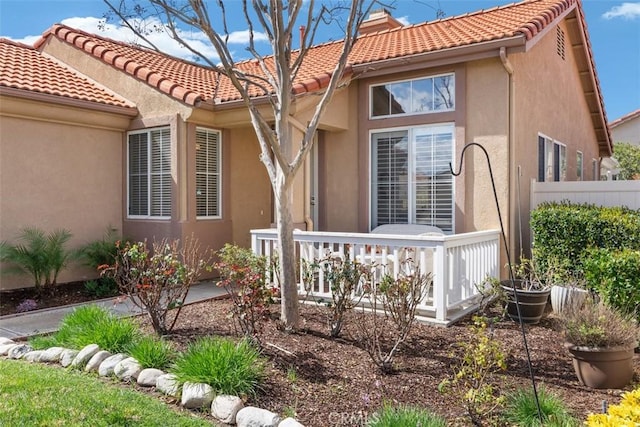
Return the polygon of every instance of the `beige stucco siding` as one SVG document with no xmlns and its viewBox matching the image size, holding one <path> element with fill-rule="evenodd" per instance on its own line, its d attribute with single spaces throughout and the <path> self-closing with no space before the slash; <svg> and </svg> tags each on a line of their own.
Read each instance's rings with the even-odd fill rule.
<svg viewBox="0 0 640 427">
<path fill-rule="evenodd" d="M 508 75 L 498 58 L 468 63 L 465 95 L 466 105 L 465 140 L 457 140 L 457 146 L 460 151 L 466 143 L 474 142 L 483 146 L 489 155 L 501 211 L 506 226 L 509 213 L 509 148 L 508 143 L 509 121 L 509 86 Z M 458 205 L 458 209 L 464 206 L 463 230 L 467 232 L 479 230 L 496 229 L 500 227 L 497 209 L 493 195 L 492 184 L 486 157 L 479 147 L 471 147 L 465 152 L 464 177 L 464 205 Z"/>
<path fill-rule="evenodd" d="M 229 218 L 232 222 L 233 238 L 232 242 L 245 247 L 250 247 L 250 229 L 269 228 L 273 219 L 272 194 L 270 182 L 264 165 L 260 160 L 260 148 L 252 126 L 229 130 L 229 142 L 227 154 L 228 158 L 228 172 L 223 175 L 228 178 L 229 185 L 224 187 L 228 189 L 229 196 L 224 198 L 230 202 Z"/>
<path fill-rule="evenodd" d="M 3 98 L 0 119 L 0 239 L 13 242 L 23 227 L 38 227 L 47 232 L 61 228 L 67 229 L 74 235 L 66 247 L 71 249 L 101 238 L 109 225 L 122 231 L 122 209 L 119 202 L 122 198 L 122 165 L 121 148 L 123 131 L 114 128 L 123 124 L 122 117 L 111 116 L 113 129 L 95 127 L 96 121 L 81 123 L 85 112 L 76 108 L 61 108 L 52 104 L 40 105 L 29 101 L 11 100 Z M 97 277 L 95 271 L 73 265 L 59 275 L 59 283 Z M 29 277 L 2 275 L 0 277 L 0 289 L 11 289 L 34 285 Z M 33 114 L 46 114 L 43 116 L 13 117 L 6 114 L 14 114 L 6 108 L 13 103 L 26 103 Z M 60 109 L 65 109 L 68 122 L 63 124 L 47 121 L 46 111 L 57 110 L 54 116 L 60 113 Z M 110 115 L 105 113 L 98 123 L 107 123 Z"/>
<path fill-rule="evenodd" d="M 359 154 L 358 133 L 359 128 L 357 120 L 350 120 L 347 129 L 343 131 L 325 131 L 318 145 L 318 156 L 320 192 L 318 201 L 320 213 L 320 228 L 331 231 L 358 231 L 358 221 L 361 214 L 359 210 L 358 199 L 359 192 L 368 192 L 368 187 L 361 187 L 359 177 L 362 166 Z M 333 100 L 327 111 L 334 115 L 338 113 L 345 118 L 357 118 L 358 84 L 352 84 L 340 96 Z M 338 122 L 337 117 L 333 122 Z"/>
<path fill-rule="evenodd" d="M 524 54 L 511 55 L 510 60 L 514 68 L 514 80 L 515 102 L 514 108 L 515 166 L 521 170 L 520 184 L 518 190 L 522 210 L 523 236 L 524 246 L 527 247 L 530 240 L 529 219 L 530 181 L 538 178 L 538 135 L 541 134 L 566 145 L 567 171 L 567 180 L 572 181 L 577 179 L 576 161 L 578 149 L 584 154 L 583 176 L 585 180 L 598 179 L 593 174 L 592 160 L 599 160 L 599 153 L 596 138 L 583 90 L 576 67 L 576 61 L 564 22 L 561 26 L 565 33 L 565 60 L 557 54 L 556 29 L 550 31 Z"/>
</svg>

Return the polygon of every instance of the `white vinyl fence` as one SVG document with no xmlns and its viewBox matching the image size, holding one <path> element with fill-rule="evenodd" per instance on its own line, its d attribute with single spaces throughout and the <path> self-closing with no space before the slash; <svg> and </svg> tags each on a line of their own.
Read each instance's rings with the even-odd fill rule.
<svg viewBox="0 0 640 427">
<path fill-rule="evenodd" d="M 608 207 L 617 206 L 624 206 L 633 209 L 640 209 L 640 181 L 626 180 L 628 181 L 586 181 L 564 182 L 538 182 L 532 181 L 531 188 L 531 210 L 535 209 L 538 205 L 544 202 L 556 202 L 567 201 L 578 204 L 585 203 Z"/>
</svg>

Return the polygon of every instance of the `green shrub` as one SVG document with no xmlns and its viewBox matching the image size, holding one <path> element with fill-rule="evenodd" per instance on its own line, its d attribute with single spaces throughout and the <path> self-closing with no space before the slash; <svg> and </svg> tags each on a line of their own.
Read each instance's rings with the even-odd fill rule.
<svg viewBox="0 0 640 427">
<path fill-rule="evenodd" d="M 119 245 L 115 264 L 100 266 L 102 277 L 112 277 L 118 284 L 119 290 L 130 298 L 131 302 L 146 313 L 155 332 L 161 336 L 171 331 L 176 323 L 191 285 L 196 282 L 204 269 L 209 270 L 210 252 L 201 248 L 197 238 L 191 237 L 181 242 L 180 239 L 170 240 L 166 238 L 148 245 L 146 241 Z"/>
<path fill-rule="evenodd" d="M 558 397 L 552 393 L 547 391 L 545 387 L 539 387 L 537 390 L 539 405 L 543 420 L 543 424 L 540 423 L 539 416 L 534 394 L 531 388 L 523 388 L 512 391 L 506 395 L 506 400 L 505 411 L 503 415 L 505 420 L 511 425 L 523 427 L 537 427 L 541 425 L 551 427 L 577 427 L 579 424 L 577 420 L 571 416 L 564 402 Z"/>
<path fill-rule="evenodd" d="M 175 359 L 177 352 L 171 343 L 161 338 L 154 336 L 144 336 L 131 344 L 128 349 L 127 353 L 136 359 L 143 368 L 153 368 L 166 370 Z"/>
<path fill-rule="evenodd" d="M 439 416 L 431 413 L 425 409 L 409 406 L 402 406 L 396 407 L 385 404 L 381 410 L 372 416 L 367 425 L 370 427 L 413 427 L 417 426 L 426 427 L 446 427 L 446 420 Z"/>
<path fill-rule="evenodd" d="M 530 223 L 533 235 L 533 256 L 542 268 L 546 269 L 551 262 L 567 267 L 573 273 L 581 273 L 586 250 L 590 248 L 604 248 L 617 249 L 621 248 L 640 249 L 640 210 L 634 210 L 624 207 L 602 207 L 586 204 L 575 204 L 566 201 L 559 203 L 543 203 L 532 211 Z"/>
<path fill-rule="evenodd" d="M 23 243 L 13 244 L 4 241 L 0 243 L 0 261 L 9 263 L 8 268 L 3 269 L 4 272 L 18 274 L 27 274 L 32 276 L 35 288 L 39 292 L 44 288 L 54 287 L 57 283 L 57 278 L 60 272 L 68 263 L 71 253 L 65 249 L 65 245 L 72 235 L 68 230 L 61 229 L 52 231 L 48 234 L 37 228 L 24 228 L 17 239 Z"/>
<path fill-rule="evenodd" d="M 264 375 L 264 363 L 257 349 L 245 339 L 238 342 L 216 337 L 203 337 L 189 345 L 185 352 L 179 356 L 172 371 L 177 377 L 178 383 L 192 382 L 209 384 L 217 394 L 246 395 L 255 395 Z"/>
<path fill-rule="evenodd" d="M 457 342 L 463 353 L 454 366 L 452 378 L 445 379 L 439 384 L 438 389 L 441 393 L 450 393 L 461 401 L 471 422 L 475 425 L 480 425 L 483 418 L 494 419 L 496 410 L 504 404 L 504 398 L 494 386 L 494 377 L 497 372 L 506 370 L 506 358 L 499 341 L 495 339 L 488 319 L 484 317 L 474 316 L 471 331 L 473 335 L 472 339 Z"/>
<path fill-rule="evenodd" d="M 124 352 L 140 335 L 139 328 L 133 320 L 128 318 L 120 318 L 112 314 L 106 309 L 96 305 L 89 305 L 78 308 L 63 318 L 58 331 L 52 337 L 52 341 L 61 346 L 80 349 L 89 344 L 98 344 L 102 350 L 106 350 L 113 353 Z"/>
<path fill-rule="evenodd" d="M 109 277 L 102 277 L 95 280 L 90 280 L 85 282 L 84 285 L 85 291 L 90 295 L 99 298 L 104 298 L 117 295 L 118 293 L 118 286 L 114 279 Z"/>
<path fill-rule="evenodd" d="M 256 342 L 260 344 L 260 336 L 265 322 L 270 318 L 270 305 L 277 290 L 269 279 L 269 270 L 273 271 L 266 257 L 254 254 L 252 250 L 229 244 L 225 244 L 217 253 L 219 261 L 213 265 L 219 273 L 221 279 L 216 285 L 225 288 L 232 302 L 232 307 L 229 314 L 236 322 L 242 333 Z"/>
<path fill-rule="evenodd" d="M 89 243 L 81 247 L 76 251 L 75 256 L 85 265 L 95 270 L 102 265 L 110 265 L 115 262 L 118 251 L 118 244 L 121 239 L 115 228 L 108 226 L 103 238 Z"/>
<path fill-rule="evenodd" d="M 640 298 L 640 250 L 623 249 L 623 250 L 596 249 L 588 251 L 584 262 L 585 278 L 589 287 L 597 292 L 604 300 L 608 304 L 624 312 L 640 314 Z"/>
<path fill-rule="evenodd" d="M 53 335 L 43 335 L 39 336 L 36 336 L 29 338 L 29 343 L 34 350 L 44 350 L 53 347 L 59 346 L 58 342 Z"/>
</svg>

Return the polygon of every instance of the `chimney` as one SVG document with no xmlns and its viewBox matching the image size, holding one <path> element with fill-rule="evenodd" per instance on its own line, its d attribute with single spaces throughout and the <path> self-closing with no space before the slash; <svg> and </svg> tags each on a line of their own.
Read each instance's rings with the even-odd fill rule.
<svg viewBox="0 0 640 427">
<path fill-rule="evenodd" d="M 306 27 L 303 25 L 302 24 L 299 28 L 300 39 L 299 44 L 300 42 L 300 47 L 302 48 L 304 40 L 306 33 Z"/>
<path fill-rule="evenodd" d="M 383 8 L 378 10 L 372 11 L 367 19 L 363 21 L 358 30 L 360 35 L 393 29 L 403 26 L 401 22 L 394 18 L 388 10 Z"/>
</svg>

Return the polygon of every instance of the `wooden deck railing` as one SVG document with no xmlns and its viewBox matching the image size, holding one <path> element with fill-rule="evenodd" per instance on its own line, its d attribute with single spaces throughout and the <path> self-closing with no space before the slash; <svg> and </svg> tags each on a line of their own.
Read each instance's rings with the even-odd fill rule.
<svg viewBox="0 0 640 427">
<path fill-rule="evenodd" d="M 419 314 L 422 319 L 447 325 L 462 317 L 477 307 L 479 300 L 478 287 L 487 276 L 499 277 L 499 262 L 500 234 L 499 230 L 491 230 L 453 235 L 416 236 L 357 233 L 294 231 L 294 238 L 300 269 L 305 263 L 311 263 L 332 254 L 347 257 L 352 260 L 371 265 L 379 278 L 383 271 L 396 277 L 403 267 L 403 260 L 411 258 L 421 272 L 431 272 L 433 276 L 433 286 L 429 296 L 419 305 Z M 277 233 L 275 229 L 251 230 L 253 252 L 259 255 L 271 256 L 277 252 Z M 330 287 L 321 270 L 313 283 L 305 285 L 301 278 L 298 287 L 299 296 L 315 298 L 331 298 Z"/>
</svg>

